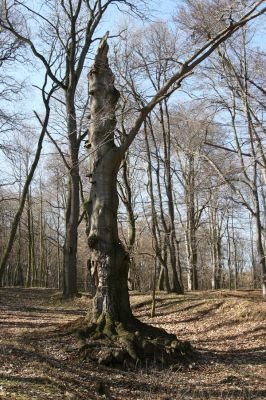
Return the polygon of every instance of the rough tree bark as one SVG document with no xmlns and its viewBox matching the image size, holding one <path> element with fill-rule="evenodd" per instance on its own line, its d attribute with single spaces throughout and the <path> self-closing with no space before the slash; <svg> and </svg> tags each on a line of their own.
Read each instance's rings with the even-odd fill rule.
<svg viewBox="0 0 266 400">
<path fill-rule="evenodd" d="M 89 139 L 87 146 L 90 151 L 90 162 L 88 175 L 90 179 L 91 186 L 89 200 L 84 204 L 88 219 L 87 235 L 90 252 L 90 258 L 88 263 L 95 281 L 96 293 L 93 299 L 92 312 L 87 316 L 90 323 L 80 332 L 81 338 L 81 352 L 85 357 L 89 357 L 107 365 L 113 364 L 136 363 L 149 359 L 153 362 L 163 359 L 164 363 L 175 362 L 192 352 L 189 343 L 178 342 L 175 336 L 167 333 L 163 330 L 143 324 L 133 316 L 130 305 L 127 283 L 129 263 L 129 255 L 120 241 L 118 234 L 117 213 L 118 207 L 117 176 L 120 165 L 123 159 L 123 152 L 114 143 L 114 132 L 116 124 L 115 110 L 119 97 L 119 93 L 114 85 L 114 76 L 108 64 L 108 46 L 105 37 L 99 46 L 95 61 L 89 73 L 89 91 L 91 98 L 90 110 Z M 89 342 L 83 336 L 91 338 Z"/>
<path fill-rule="evenodd" d="M 127 281 L 129 262 L 129 257 L 119 239 L 117 221 L 118 198 L 117 189 L 117 175 L 121 161 L 121 155 L 114 142 L 114 131 L 116 124 L 115 110 L 119 97 L 119 93 L 114 86 L 114 77 L 109 67 L 107 58 L 108 46 L 104 39 L 99 47 L 94 63 L 89 73 L 89 93 L 91 97 L 91 117 L 89 127 L 90 136 L 88 145 L 90 149 L 90 163 L 88 175 L 91 183 L 90 197 L 85 206 L 89 221 L 88 234 L 88 242 L 90 250 L 90 265 L 97 289 L 94 301 L 94 314 L 97 318 L 101 313 L 109 314 L 113 320 L 128 323 L 132 318 L 127 285 Z"/>
</svg>

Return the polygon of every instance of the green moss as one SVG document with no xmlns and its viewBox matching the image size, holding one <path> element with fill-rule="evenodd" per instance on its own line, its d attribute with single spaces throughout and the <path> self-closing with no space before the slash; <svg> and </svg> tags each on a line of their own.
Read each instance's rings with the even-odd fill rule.
<svg viewBox="0 0 266 400">
<path fill-rule="evenodd" d="M 118 335 L 118 338 L 121 343 L 125 348 L 130 357 L 135 361 L 138 361 L 139 359 L 137 352 L 137 345 L 139 341 L 137 336 L 136 336 L 134 332 L 131 332 L 127 331 L 122 323 L 118 323 L 116 327 L 116 331 Z"/>
<path fill-rule="evenodd" d="M 109 314 L 106 314 L 105 317 L 105 324 L 103 329 L 103 333 L 109 338 L 112 338 L 115 334 L 115 326 L 113 321 Z"/>
<path fill-rule="evenodd" d="M 164 366 L 174 365 L 180 362 L 184 362 L 192 356 L 194 356 L 190 345 L 177 340 L 175 335 L 170 334 L 160 329 L 140 323 L 138 323 L 129 329 L 123 323 L 114 321 L 112 317 L 107 313 L 102 313 L 99 317 L 95 324 L 91 324 L 88 328 L 87 333 L 91 340 L 85 344 L 81 341 L 81 352 L 84 357 L 96 361 L 100 364 L 113 366 L 120 365 L 124 365 L 134 368 L 138 365 L 143 365 L 149 363 Z M 81 339 L 83 335 L 86 335 L 86 329 L 81 334 Z"/>
<path fill-rule="evenodd" d="M 127 336 L 121 336 L 123 337 L 119 337 L 119 338 L 121 342 L 125 347 L 126 350 L 129 355 L 134 361 L 138 361 L 139 359 L 137 352 L 135 343 L 134 342 L 131 337 Z"/>
<path fill-rule="evenodd" d="M 105 314 L 101 314 L 97 320 L 96 325 L 96 331 L 99 332 L 103 332 L 104 326 L 105 328 L 105 323 L 106 319 L 105 318 Z"/>
</svg>

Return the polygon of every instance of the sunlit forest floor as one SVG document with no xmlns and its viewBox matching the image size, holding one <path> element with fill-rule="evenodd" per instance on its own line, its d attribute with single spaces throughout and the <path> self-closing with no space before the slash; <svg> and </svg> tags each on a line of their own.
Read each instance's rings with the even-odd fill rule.
<svg viewBox="0 0 266 400">
<path fill-rule="evenodd" d="M 0 293 L 0 399 L 20 400 L 95 399 L 137 399 L 141 400 L 152 399 L 203 399 L 266 399 L 266 302 L 261 299 L 259 291 L 211 291 L 180 295 L 157 293 L 156 317 L 150 319 L 151 296 L 132 293 L 131 299 L 135 314 L 144 321 L 162 327 L 182 340 L 189 340 L 198 351 L 200 356 L 197 361 L 175 371 L 157 368 L 144 368 L 133 371 L 112 369 L 79 359 L 77 352 L 77 342 L 75 337 L 66 333 L 65 324 L 85 315 L 89 297 L 84 296 L 72 302 L 61 302 L 55 290 L 45 289 L 1 288 Z"/>
</svg>

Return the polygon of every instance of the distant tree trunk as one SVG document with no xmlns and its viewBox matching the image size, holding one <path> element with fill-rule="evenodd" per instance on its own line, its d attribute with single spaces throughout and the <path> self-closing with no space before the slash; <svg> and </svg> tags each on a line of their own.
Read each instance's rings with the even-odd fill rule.
<svg viewBox="0 0 266 400">
<path fill-rule="evenodd" d="M 256 262 L 254 252 L 254 247 L 253 231 L 252 218 L 253 217 L 249 216 L 250 233 L 251 247 L 250 245 L 251 251 L 251 272 L 252 288 L 255 289 L 256 287 Z"/>
<path fill-rule="evenodd" d="M 71 161 L 71 168 L 69 172 L 68 193 L 67 206 L 65 220 L 66 231 L 65 235 L 64 252 L 64 264 L 63 268 L 64 278 L 63 282 L 64 282 L 63 294 L 65 298 L 73 298 L 78 294 L 77 285 L 77 252 L 78 230 L 80 203 L 79 194 L 79 184 L 80 180 L 79 175 L 79 145 L 77 135 L 77 123 L 74 99 L 75 89 L 73 88 L 69 88 L 65 95 L 67 110 L 67 123 L 69 143 L 69 149 Z"/>
<path fill-rule="evenodd" d="M 176 239 L 176 251 L 177 265 L 177 269 L 179 276 L 179 280 L 181 284 L 183 292 L 184 292 L 184 289 L 182 277 L 182 267 L 180 257 L 180 244 L 179 240 Z"/>
<path fill-rule="evenodd" d="M 160 271 L 157 286 L 158 290 L 165 290 L 169 293 L 171 291 L 168 270 L 168 248 L 167 243 L 166 234 L 163 235 L 159 228 L 158 219 L 156 209 L 154 189 L 154 184 L 152 170 L 152 164 L 150 147 L 148 138 L 147 125 L 144 121 L 144 134 L 147 154 L 148 166 L 148 182 L 147 186 L 149 195 L 150 196 L 152 217 L 151 226 L 152 235 L 154 242 L 155 252 L 160 264 Z M 159 171 L 159 164 L 157 159 L 156 175 L 158 187 L 160 206 L 160 213 L 164 228 L 166 227 L 163 215 L 162 208 L 160 188 L 158 181 Z"/>
<path fill-rule="evenodd" d="M 39 286 L 41 287 L 45 286 L 43 285 L 44 275 L 44 267 L 45 269 L 44 262 L 44 238 L 43 209 L 43 201 L 42 188 L 42 184 L 40 180 L 40 202 L 39 221 Z"/>
<path fill-rule="evenodd" d="M 36 269 L 35 246 L 35 240 L 34 223 L 33 218 L 32 201 L 31 190 L 30 187 L 27 196 L 27 222 L 28 244 L 28 256 L 27 277 L 26 286 L 29 287 L 35 286 L 36 284 L 37 273 Z"/>
<path fill-rule="evenodd" d="M 21 224 L 21 220 L 19 220 L 18 227 L 18 237 L 17 242 L 18 240 L 17 257 L 17 261 L 15 278 L 14 283 L 17 286 L 24 286 L 24 278 L 22 264 L 22 237 Z M 19 201 L 21 198 L 21 191 L 22 187 L 21 182 L 21 164 L 20 167 L 20 174 L 19 193 Z"/>
<path fill-rule="evenodd" d="M 64 249 L 64 260 L 63 271 L 64 275 L 63 282 L 63 294 L 65 298 L 71 298 L 75 297 L 78 293 L 77 288 L 77 240 L 78 238 L 77 231 L 79 212 L 79 178 L 74 174 L 69 177 L 69 187 L 67 203 L 67 207 L 65 219 L 66 232 L 65 236 Z M 78 185 L 78 188 L 75 186 Z"/>
<path fill-rule="evenodd" d="M 31 218 L 30 201 L 30 197 L 28 192 L 27 199 L 27 223 L 28 243 L 28 249 L 27 268 L 26 286 L 31 288 L 32 284 L 33 275 L 32 266 L 32 241 L 31 222 Z"/>
<path fill-rule="evenodd" d="M 194 158 L 194 154 L 189 154 L 188 158 L 188 162 L 189 166 L 187 182 L 186 186 L 187 208 L 187 235 L 186 233 L 187 241 L 188 265 L 188 290 L 198 290 L 198 283 L 197 264 L 198 260 L 197 247 L 196 226 L 195 215 L 195 177 Z"/>
<path fill-rule="evenodd" d="M 61 289 L 61 277 L 62 279 L 61 272 L 61 263 L 62 265 L 61 258 L 61 249 L 60 245 L 59 228 L 59 218 L 61 217 L 58 217 L 57 224 L 57 288 L 60 289 Z"/>
<path fill-rule="evenodd" d="M 232 288 L 232 277 L 231 266 L 232 268 L 231 261 L 231 242 L 229 226 L 229 217 L 228 215 L 226 227 L 227 235 L 227 256 L 228 274 L 228 282 L 229 290 L 233 289 Z"/>
<path fill-rule="evenodd" d="M 160 120 L 161 125 L 162 129 L 162 133 L 164 146 L 163 150 L 164 152 L 164 181 L 166 192 L 169 220 L 168 226 L 166 230 L 167 238 L 167 242 L 169 250 L 170 260 L 171 270 L 172 268 L 173 281 L 172 290 L 177 293 L 181 294 L 184 292 L 182 280 L 182 274 L 178 275 L 177 270 L 178 266 L 176 250 L 176 242 L 175 221 L 174 204 L 173 187 L 171 165 L 171 137 L 170 118 L 168 108 L 167 99 L 165 101 L 159 104 Z"/>
<path fill-rule="evenodd" d="M 233 250 L 234 260 L 234 289 L 237 290 L 239 285 L 239 272 L 238 268 L 237 251 L 237 242 L 235 236 L 234 219 L 232 213 L 231 224 L 232 240 L 234 251 Z"/>
<path fill-rule="evenodd" d="M 168 248 L 165 236 L 162 245 L 162 255 L 160 252 L 160 256 L 156 258 L 158 258 L 161 266 L 157 284 L 157 289 L 159 290 L 163 290 L 169 293 L 171 292 L 171 288 L 170 284 L 168 268 Z"/>
<path fill-rule="evenodd" d="M 152 319 L 155 315 L 156 309 L 156 280 L 157 264 L 157 260 L 155 256 L 154 259 L 154 271 L 153 278 L 152 295 L 152 300 L 151 315 Z"/>
<path fill-rule="evenodd" d="M 161 264 L 159 274 L 157 282 L 157 290 L 164 290 L 164 269 L 162 265 Z"/>
<path fill-rule="evenodd" d="M 56 235 L 57 255 L 57 288 L 60 289 L 62 288 L 62 252 L 60 240 L 60 211 L 59 213 L 60 207 L 60 201 L 59 194 L 60 190 L 59 185 L 59 177 L 57 174 L 56 187 L 56 196 L 57 206 L 58 212 L 56 220 Z"/>
<path fill-rule="evenodd" d="M 123 189 L 120 184 L 120 189 L 123 203 L 126 209 L 127 215 L 128 232 L 127 237 L 126 246 L 127 244 L 127 250 L 130 256 L 130 263 L 128 280 L 132 290 L 136 289 L 136 265 L 134 257 L 134 248 L 136 237 L 136 218 L 134 212 L 133 204 L 132 191 L 130 179 L 130 163 L 129 154 L 127 153 L 123 161 L 122 166 L 122 171 Z"/>
<path fill-rule="evenodd" d="M 22 242 L 21 244 L 22 237 L 21 226 L 21 222 L 19 222 L 18 231 L 18 240 L 17 259 L 16 272 L 15 276 L 14 283 L 16 286 L 24 286 L 24 279 L 22 265 Z"/>
<path fill-rule="evenodd" d="M 220 233 L 220 229 L 218 232 L 217 244 L 216 242 L 217 250 L 217 279 L 216 277 L 217 284 L 216 282 L 217 289 L 221 289 L 222 287 L 222 272 L 223 268 L 222 261 L 222 239 Z"/>
<path fill-rule="evenodd" d="M 260 267 L 262 278 L 261 276 L 262 285 L 262 289 L 263 297 L 266 297 L 266 265 L 265 254 L 263 246 L 262 234 L 262 230 L 260 218 L 260 209 L 258 195 L 256 192 L 255 201 L 255 213 L 254 217 L 256 229 L 256 241 L 257 247 L 258 263 Z"/>
<path fill-rule="evenodd" d="M 221 228 L 219 225 L 217 211 L 215 204 L 211 206 L 210 213 L 210 226 L 211 248 L 212 272 L 212 288 L 213 290 L 221 288 L 222 268 L 222 242 L 221 231 L 220 233 Z"/>
<path fill-rule="evenodd" d="M 35 242 L 35 236 L 34 221 L 32 205 L 32 200 L 31 191 L 29 192 L 30 198 L 30 221 L 31 227 L 30 225 L 31 235 L 31 243 L 32 263 L 32 286 L 36 286 L 37 282 L 37 268 L 36 261 Z"/>
</svg>

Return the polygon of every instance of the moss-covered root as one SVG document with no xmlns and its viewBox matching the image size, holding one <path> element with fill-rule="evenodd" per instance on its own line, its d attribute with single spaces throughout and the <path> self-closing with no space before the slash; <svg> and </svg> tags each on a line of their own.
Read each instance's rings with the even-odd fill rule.
<svg viewBox="0 0 266 400">
<path fill-rule="evenodd" d="M 162 367 L 174 366 L 188 363 L 195 357 L 195 353 L 189 342 L 179 342 L 174 335 L 169 334 L 162 330 L 138 323 L 129 329 L 125 327 L 122 323 L 113 321 L 109 315 L 101 315 L 96 323 L 88 325 L 78 333 L 79 341 L 80 354 L 83 359 L 87 358 L 95 361 L 102 365 L 128 367 L 145 366 L 153 364 Z"/>
</svg>

